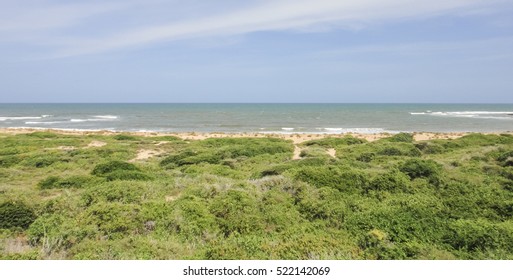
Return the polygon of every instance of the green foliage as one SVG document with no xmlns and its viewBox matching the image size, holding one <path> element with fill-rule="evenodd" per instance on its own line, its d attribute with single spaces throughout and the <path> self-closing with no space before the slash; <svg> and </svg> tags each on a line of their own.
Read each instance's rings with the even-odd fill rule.
<svg viewBox="0 0 513 280">
<path fill-rule="evenodd" d="M 406 175 L 397 171 L 393 170 L 383 174 L 379 175 L 373 178 L 368 186 L 368 190 L 385 191 L 391 192 L 400 191 L 407 191 L 410 184 L 409 179 Z"/>
<path fill-rule="evenodd" d="M 43 180 L 38 183 L 39 188 L 44 189 L 56 189 L 79 188 L 83 188 L 93 183 L 99 183 L 99 180 L 93 177 L 89 176 L 84 176 L 76 175 L 78 176 L 73 176 L 65 178 L 61 178 L 57 176 L 50 176 Z"/>
<path fill-rule="evenodd" d="M 509 151 L 509 152 L 502 153 L 497 159 L 501 164 L 503 166 L 513 166 L 513 151 Z"/>
<path fill-rule="evenodd" d="M 255 138 L 210 138 L 202 141 L 201 145 L 197 145 L 196 147 L 187 149 L 167 157 L 160 163 L 162 167 L 172 168 L 177 166 L 190 165 L 202 163 L 218 164 L 227 159 L 233 159 L 247 157 L 254 157 L 265 154 L 272 155 L 282 153 L 291 153 L 293 150 L 292 145 L 284 141 L 270 138 L 259 139 Z"/>
<path fill-rule="evenodd" d="M 412 143 L 414 139 L 412 134 L 406 133 L 400 133 L 396 134 L 391 137 L 386 138 L 383 140 L 387 141 L 392 142 L 397 142 Z"/>
<path fill-rule="evenodd" d="M 50 134 L 45 133 L 0 136 L 0 240 L 26 238 L 30 244 L 23 247 L 21 252 L 10 252 L 0 244 L 0 259 L 350 259 L 512 259 L 513 167 L 510 163 L 513 149 L 513 138 L 509 135 L 471 135 L 458 139 L 415 142 L 409 134 L 399 134 L 369 143 L 352 137 L 319 139 L 302 143 L 304 159 L 292 160 L 293 143 L 273 138 L 225 138 L 184 141 L 173 136 L 146 137 L 124 134 L 119 136 L 91 135 L 81 136 Z M 140 149 L 157 149 L 168 155 L 161 162 L 151 159 L 134 163 L 127 162 Z M 107 147 L 88 148 L 88 143 L 95 141 L 109 142 Z M 326 148 L 336 148 L 337 159 L 326 155 Z M 22 196 L 31 206 L 11 201 Z M 59 146 L 74 146 L 74 151 L 59 150 Z"/>
<path fill-rule="evenodd" d="M 94 175 L 106 178 L 108 181 L 123 180 L 136 180 L 143 181 L 152 179 L 152 177 L 142 172 L 139 168 L 132 164 L 127 162 L 117 161 L 112 161 L 106 163 L 97 165 L 93 170 L 91 174 Z"/>
<path fill-rule="evenodd" d="M 31 137 L 43 139 L 50 138 L 56 138 L 60 136 L 55 133 L 44 131 L 36 131 L 38 132 L 29 133 L 31 134 L 26 134 L 26 136 Z"/>
<path fill-rule="evenodd" d="M 445 152 L 447 148 L 442 145 L 431 141 L 429 142 L 424 141 L 426 142 L 420 142 L 415 144 L 416 149 L 417 148 L 425 154 L 441 154 Z"/>
<path fill-rule="evenodd" d="M 8 168 L 13 166 L 17 164 L 22 160 L 19 156 L 13 155 L 9 155 L 5 156 L 1 156 L 0 159 L 0 168 Z"/>
<path fill-rule="evenodd" d="M 342 138 L 336 138 L 330 137 L 314 140 L 307 141 L 302 144 L 306 146 L 311 146 L 316 145 L 324 147 L 334 147 L 344 145 L 356 145 L 364 143 L 368 142 L 367 141 L 363 139 L 352 137 L 354 136 L 346 136 Z"/>
<path fill-rule="evenodd" d="M 221 232 L 226 236 L 258 232 L 262 231 L 264 227 L 263 218 L 258 208 L 258 203 L 255 197 L 252 197 L 248 192 L 237 190 L 229 190 L 215 197 L 210 207 L 210 212 L 216 216 Z"/>
<path fill-rule="evenodd" d="M 336 189 L 340 191 L 347 191 L 351 192 L 365 187 L 368 183 L 367 178 L 363 172 L 358 171 L 347 168 L 333 167 L 304 167 L 297 170 L 295 174 L 295 178 L 318 187 L 328 187 Z"/>
<path fill-rule="evenodd" d="M 138 138 L 134 136 L 130 135 L 123 134 L 120 134 L 113 136 L 113 139 L 121 141 L 134 141 L 138 140 Z"/>
<path fill-rule="evenodd" d="M 29 207 L 25 204 L 21 202 L 10 201 L 0 204 L 0 229 L 7 229 L 20 228 L 25 229 L 34 221 L 36 217 L 34 211 Z"/>
<path fill-rule="evenodd" d="M 133 204 L 124 204 L 116 202 L 108 203 L 110 202 L 100 202 L 95 204 L 94 204 L 87 209 L 83 215 L 88 226 L 94 226 L 96 229 L 98 234 L 102 236 L 106 236 L 110 238 L 120 238 L 125 235 L 134 234 L 144 226 L 138 214 L 140 210 L 140 206 Z"/>
<path fill-rule="evenodd" d="M 411 179 L 422 178 L 434 178 L 436 179 L 441 169 L 441 165 L 432 160 L 413 159 L 409 159 L 401 165 L 399 169 L 404 173 L 408 175 Z"/>
<path fill-rule="evenodd" d="M 382 144 L 381 148 L 377 151 L 377 154 L 387 156 L 400 156 L 417 157 L 421 155 L 421 154 L 420 150 L 416 148 L 413 144 L 399 143 L 384 143 L 386 144 Z"/>
</svg>

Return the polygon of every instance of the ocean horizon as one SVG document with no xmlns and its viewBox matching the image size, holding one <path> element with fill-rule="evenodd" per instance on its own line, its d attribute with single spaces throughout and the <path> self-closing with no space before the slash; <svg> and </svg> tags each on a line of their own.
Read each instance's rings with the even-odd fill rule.
<svg viewBox="0 0 513 280">
<path fill-rule="evenodd" d="M 136 132 L 212 132 L 235 133 L 247 132 L 262 133 L 282 133 L 286 134 L 299 133 L 321 134 L 360 133 L 364 134 L 410 132 L 500 132 L 513 131 L 513 104 L 444 103 L 225 103 L 2 103 L 0 107 L 0 128 L 60 129 L 65 130 L 102 130 Z"/>
</svg>

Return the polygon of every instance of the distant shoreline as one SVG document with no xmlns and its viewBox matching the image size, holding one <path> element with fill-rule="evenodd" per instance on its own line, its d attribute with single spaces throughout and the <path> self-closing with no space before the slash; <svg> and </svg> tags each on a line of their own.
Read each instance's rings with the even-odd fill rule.
<svg viewBox="0 0 513 280">
<path fill-rule="evenodd" d="M 0 134 L 23 134 L 41 131 L 45 131 L 65 135 L 109 135 L 126 134 L 147 137 L 170 136 L 175 136 L 185 140 L 201 140 L 209 138 L 241 138 L 245 137 L 264 138 L 269 137 L 287 140 L 291 140 L 295 143 L 300 143 L 305 141 L 325 138 L 330 137 L 339 138 L 347 136 L 351 136 L 369 141 L 374 141 L 394 135 L 390 133 L 375 133 L 371 134 L 361 133 L 343 133 L 333 134 L 325 133 L 321 134 L 307 133 L 270 133 L 248 132 L 233 133 L 217 132 L 144 132 L 122 131 L 98 130 L 55 129 L 33 128 L 0 128 Z M 489 134 L 513 134 L 513 131 L 506 131 L 502 132 L 488 132 L 484 133 L 478 132 L 413 132 L 411 133 L 416 141 L 422 141 L 438 139 L 456 139 L 472 133 Z"/>
</svg>

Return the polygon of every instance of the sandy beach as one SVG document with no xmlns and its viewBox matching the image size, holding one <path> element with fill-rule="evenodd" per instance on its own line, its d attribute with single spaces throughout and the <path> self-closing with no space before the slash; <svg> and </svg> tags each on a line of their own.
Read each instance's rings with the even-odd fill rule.
<svg viewBox="0 0 513 280">
<path fill-rule="evenodd" d="M 388 133 L 367 134 L 359 133 L 324 134 L 312 134 L 304 133 L 288 134 L 266 133 L 255 133 L 251 132 L 235 133 L 228 133 L 218 132 L 208 133 L 188 132 L 172 133 L 150 132 L 121 132 L 105 130 L 93 130 L 89 131 L 79 130 L 40 129 L 28 128 L 0 128 L 0 133 L 7 134 L 19 134 L 30 133 L 38 131 L 45 131 L 68 135 L 107 135 L 126 134 L 149 137 L 156 136 L 175 136 L 185 140 L 201 140 L 209 138 L 223 138 L 230 137 L 235 138 L 250 137 L 263 138 L 267 137 L 278 138 L 286 140 L 290 140 L 295 144 L 310 140 L 320 139 L 330 137 L 340 138 L 349 135 L 369 141 L 373 141 L 392 136 Z M 471 133 L 469 132 L 449 132 L 445 133 L 427 132 L 414 132 L 413 134 L 415 141 L 423 141 L 437 139 L 455 139 Z M 494 133 L 483 133 L 486 134 L 513 134 L 513 132 L 496 132 Z"/>
</svg>

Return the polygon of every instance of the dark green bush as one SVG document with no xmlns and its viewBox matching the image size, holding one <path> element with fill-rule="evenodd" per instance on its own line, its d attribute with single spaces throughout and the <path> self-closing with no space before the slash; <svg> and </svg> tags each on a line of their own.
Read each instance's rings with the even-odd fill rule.
<svg viewBox="0 0 513 280">
<path fill-rule="evenodd" d="M 446 148 L 442 145 L 432 142 L 420 142 L 415 144 L 415 147 L 421 151 L 425 154 L 441 154 L 445 152 L 446 150 Z"/>
<path fill-rule="evenodd" d="M 395 143 L 393 144 L 389 143 L 385 143 L 382 147 L 378 149 L 377 154 L 387 156 L 402 156 L 417 157 L 421 155 L 421 154 L 420 150 L 415 147 L 415 146 L 411 144 L 401 143 Z"/>
<path fill-rule="evenodd" d="M 112 137 L 116 140 L 129 141 L 133 141 L 140 140 L 136 137 L 131 135 L 123 134 L 118 134 L 120 135 L 116 135 Z"/>
<path fill-rule="evenodd" d="M 0 228 L 5 229 L 17 228 L 21 228 L 25 229 L 37 218 L 33 210 L 25 204 L 21 202 L 15 202 L 11 201 L 0 204 Z"/>
<path fill-rule="evenodd" d="M 78 188 L 83 188 L 91 183 L 98 182 L 94 177 L 88 176 L 83 176 L 77 175 L 79 176 L 73 176 L 65 178 L 61 178 L 57 176 L 50 176 L 43 180 L 38 183 L 39 188 L 44 189 L 55 189 Z"/>
<path fill-rule="evenodd" d="M 491 251 L 500 248 L 506 249 L 510 254 L 513 250 L 513 224 L 509 223 L 492 223 L 482 219 L 476 220 L 458 220 L 451 223 L 449 232 L 445 239 L 454 249 L 465 251 L 470 253 L 475 252 L 482 252 Z M 467 256 L 472 257 L 472 253 Z"/>
<path fill-rule="evenodd" d="M 354 136 L 346 136 L 342 138 L 338 138 L 330 137 L 316 140 L 312 140 L 304 142 L 303 145 L 309 146 L 316 145 L 324 147 L 334 147 L 342 145 L 355 145 L 360 144 L 368 142 L 367 141 L 363 139 L 352 137 Z"/>
<path fill-rule="evenodd" d="M 374 153 L 363 153 L 356 157 L 356 159 L 359 161 L 364 162 L 370 162 L 375 158 L 376 154 Z"/>
<path fill-rule="evenodd" d="M 17 164 L 23 160 L 18 156 L 12 155 L 10 156 L 4 156 L 0 157 L 0 167 L 3 168 L 8 168 Z"/>
<path fill-rule="evenodd" d="M 111 173 L 118 171 L 139 171 L 141 170 L 131 163 L 119 161 L 110 161 L 112 162 L 102 163 L 104 164 L 99 164 L 93 169 L 92 174 L 92 175 L 101 176 L 105 176 Z"/>
<path fill-rule="evenodd" d="M 108 181 L 122 180 L 133 181 L 145 181 L 150 180 L 153 178 L 152 177 L 142 172 L 129 170 L 128 171 L 122 170 L 118 170 L 107 174 L 105 177 Z"/>
<path fill-rule="evenodd" d="M 398 168 L 404 173 L 408 175 L 411 179 L 420 178 L 433 178 L 437 176 L 441 170 L 441 165 L 432 160 L 413 159 L 409 159 Z"/>
<path fill-rule="evenodd" d="M 139 216 L 140 206 L 133 204 L 123 204 L 115 202 L 111 203 L 105 203 L 101 202 L 88 207 L 84 214 L 83 218 L 88 225 L 95 226 L 97 229 L 99 236 L 106 236 L 109 238 L 121 238 L 129 234 L 134 234 L 143 227 L 143 222 Z"/>
<path fill-rule="evenodd" d="M 55 133 L 44 131 L 39 131 L 31 133 L 25 135 L 29 137 L 42 138 L 40 139 L 49 138 L 56 138 L 59 136 Z"/>
<path fill-rule="evenodd" d="M 501 164 L 503 166 L 513 166 L 513 151 L 509 151 L 509 152 L 502 153 L 497 159 Z"/>
<path fill-rule="evenodd" d="M 392 170 L 392 171 L 379 175 L 375 176 L 371 181 L 367 188 L 368 190 L 387 191 L 391 192 L 396 191 L 406 191 L 410 185 L 409 178 L 404 174 L 400 172 Z"/>
<path fill-rule="evenodd" d="M 229 190 L 215 197 L 210 207 L 210 212 L 217 217 L 217 221 L 222 232 L 226 236 L 241 234 L 245 234 L 262 231 L 264 227 L 263 217 L 260 213 L 257 200 L 245 191 L 235 190 Z"/>
<path fill-rule="evenodd" d="M 38 155 L 30 157 L 24 160 L 24 165 L 25 165 L 38 168 L 42 168 L 47 167 L 57 162 L 63 160 L 56 157 L 58 156 L 52 155 Z"/>
<path fill-rule="evenodd" d="M 295 176 L 296 179 L 303 181 L 318 187 L 330 187 L 342 191 L 353 191 L 364 188 L 368 182 L 367 177 L 364 173 L 346 168 L 347 169 L 329 166 L 328 167 L 320 166 L 318 167 L 304 167 L 296 171 Z"/>
<path fill-rule="evenodd" d="M 412 143 L 414 139 L 412 134 L 406 133 L 400 133 L 396 134 L 391 137 L 386 138 L 383 140 L 387 141 L 392 142 L 397 142 Z"/>
</svg>

